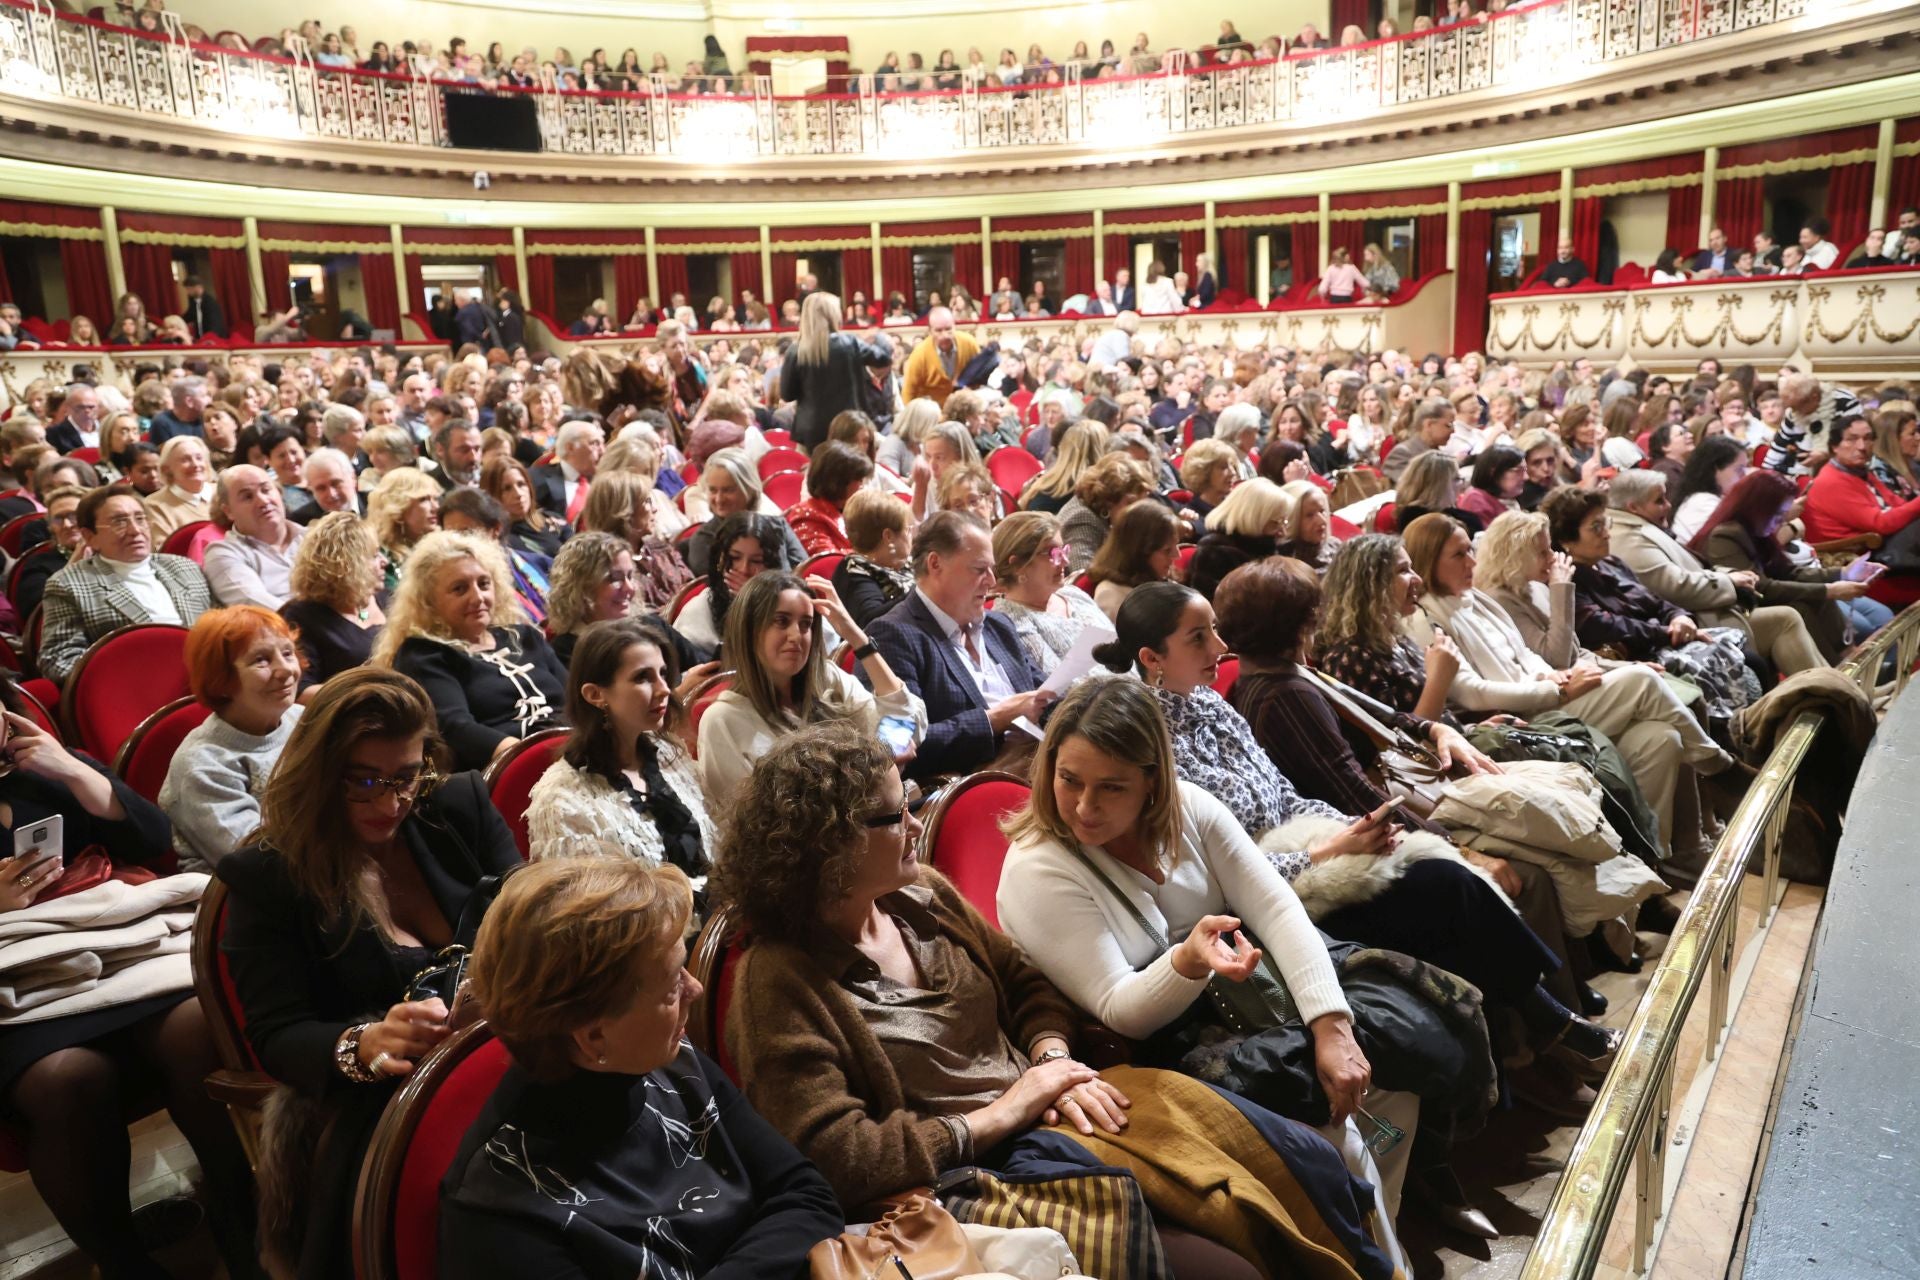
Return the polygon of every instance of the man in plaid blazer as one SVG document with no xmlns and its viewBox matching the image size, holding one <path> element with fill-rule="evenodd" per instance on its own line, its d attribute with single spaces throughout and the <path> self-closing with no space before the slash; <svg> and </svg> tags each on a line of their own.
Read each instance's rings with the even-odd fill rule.
<svg viewBox="0 0 1920 1280">
<path fill-rule="evenodd" d="M 43 599 L 43 632 L 37 659 L 42 675 L 63 683 L 90 644 L 118 628 L 139 623 L 172 623 L 190 627 L 212 604 L 209 586 L 199 567 L 184 557 L 155 554 L 143 502 L 129 485 L 120 483 L 91 491 L 76 510 L 81 539 L 91 554 L 73 562 L 48 579 Z"/>
</svg>

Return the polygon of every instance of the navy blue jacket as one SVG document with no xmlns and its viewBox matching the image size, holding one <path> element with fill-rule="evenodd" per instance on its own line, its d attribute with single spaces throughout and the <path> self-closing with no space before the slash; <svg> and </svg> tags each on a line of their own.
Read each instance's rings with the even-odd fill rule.
<svg viewBox="0 0 1920 1280">
<path fill-rule="evenodd" d="M 999 751 L 999 739 L 988 722 L 987 702 L 930 610 L 916 590 L 868 627 L 868 635 L 896 675 L 925 705 L 929 729 L 906 773 L 912 777 L 971 771 L 988 764 Z M 1038 688 L 1044 680 L 1028 660 L 1011 620 L 990 610 L 985 614 L 982 634 L 988 655 L 999 664 L 1017 693 Z"/>
</svg>

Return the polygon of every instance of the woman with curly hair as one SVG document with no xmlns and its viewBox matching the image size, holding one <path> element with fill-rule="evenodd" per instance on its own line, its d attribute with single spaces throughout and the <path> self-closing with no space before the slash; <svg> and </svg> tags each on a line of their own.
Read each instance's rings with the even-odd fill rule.
<svg viewBox="0 0 1920 1280">
<path fill-rule="evenodd" d="M 390 620 L 373 649 L 372 662 L 409 676 L 426 690 L 458 768 L 482 768 L 530 733 L 560 719 L 567 673 L 538 629 L 525 623 L 502 548 L 491 540 L 465 533 L 438 531 L 421 538 L 394 594 Z"/>
<path fill-rule="evenodd" d="M 386 572 L 385 560 L 369 525 L 348 510 L 328 514 L 309 526 L 297 549 L 290 573 L 291 596 L 278 612 L 296 631 L 303 660 L 302 687 L 318 684 L 368 661 L 375 641 L 385 621 L 380 599 Z"/>
<path fill-rule="evenodd" d="M 578 520 L 579 531 L 609 533 L 627 543 L 632 556 L 637 597 L 650 611 L 664 608 L 694 576 L 674 549 L 654 533 L 654 511 L 649 495 L 655 491 L 650 480 L 634 472 L 623 470 L 597 470 Z"/>
<path fill-rule="evenodd" d="M 444 492 L 438 482 L 424 472 L 412 467 L 400 467 L 391 472 L 377 484 L 368 500 L 367 521 L 387 562 L 385 587 L 390 593 L 398 586 L 405 562 L 413 547 L 428 534 L 439 528 L 439 506 Z"/>
<path fill-rule="evenodd" d="M 1103 1076 L 1073 1056 L 1078 1020 L 1071 1004 L 947 880 L 917 859 L 920 824 L 909 810 L 899 772 L 881 744 L 851 725 L 823 723 L 784 737 L 757 764 L 727 821 L 712 882 L 715 898 L 737 910 L 751 939 L 739 961 L 725 1035 L 748 1101 L 822 1170 L 843 1204 L 862 1205 L 972 1164 L 1006 1170 L 1033 1156 L 1072 1166 L 1152 1167 L 1169 1099 L 1193 1097 L 1206 1111 L 1190 1115 L 1185 1138 L 1211 1143 L 1219 1160 L 1272 1169 L 1275 1152 L 1265 1135 L 1283 1130 L 1296 1155 L 1311 1152 L 1312 1174 L 1295 1164 L 1300 1177 L 1324 1177 L 1334 1236 L 1359 1275 L 1385 1275 L 1392 1267 L 1379 1245 L 1350 1225 L 1365 1199 L 1323 1141 L 1258 1108 L 1160 1072 L 1115 1067 Z M 1186 1274 L 1245 1276 L 1246 1264 L 1217 1245 L 1167 1231 L 1168 1258 Z M 1236 1210 L 1254 1214 L 1267 1194 L 1301 1194 L 1291 1177 L 1237 1179 Z"/>
</svg>

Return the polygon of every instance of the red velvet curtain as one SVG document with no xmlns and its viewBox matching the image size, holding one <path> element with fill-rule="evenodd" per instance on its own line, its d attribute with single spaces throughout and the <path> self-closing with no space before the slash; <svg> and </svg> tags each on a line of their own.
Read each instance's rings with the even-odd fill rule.
<svg viewBox="0 0 1920 1280">
<path fill-rule="evenodd" d="M 1419 215 L 1416 219 L 1415 233 L 1414 272 L 1416 278 L 1431 275 L 1445 270 L 1447 242 L 1447 215 L 1443 212 Z"/>
<path fill-rule="evenodd" d="M 1372 33 L 1374 8 L 1372 0 L 1331 0 L 1330 17 L 1331 24 L 1326 34 L 1329 39 L 1337 41 L 1347 25 L 1359 26 L 1370 37 Z"/>
<path fill-rule="evenodd" d="M 564 335 L 567 327 L 555 315 L 556 305 L 554 271 L 554 260 L 552 255 L 529 251 L 527 255 L 528 273 L 528 295 L 524 300 L 528 310 L 539 313 L 558 326 L 557 335 Z"/>
<path fill-rule="evenodd" d="M 648 281 L 645 255 L 637 254 L 614 255 L 615 283 L 615 318 L 617 323 L 624 324 L 648 289 Z"/>
<path fill-rule="evenodd" d="M 987 297 L 979 292 L 983 287 L 984 263 L 980 239 L 974 238 L 955 243 L 953 250 L 953 268 L 954 282 L 964 284 L 978 299 L 984 308 Z"/>
<path fill-rule="evenodd" d="M 1488 318 L 1488 282 L 1493 220 L 1493 211 L 1484 209 L 1462 210 L 1460 217 L 1453 351 L 1457 353 L 1481 349 L 1485 341 Z"/>
<path fill-rule="evenodd" d="M 1665 245 L 1681 252 L 1684 257 L 1701 248 L 1699 226 L 1702 204 L 1702 188 L 1698 185 L 1669 188 Z"/>
<path fill-rule="evenodd" d="M 11 300 L 15 297 L 5 266 L 4 258 L 0 256 L 0 299 Z"/>
<path fill-rule="evenodd" d="M 1572 226 L 1569 231 L 1576 257 L 1592 271 L 1597 272 L 1605 198 L 1598 196 L 1576 197 L 1573 206 Z"/>
<path fill-rule="evenodd" d="M 1194 265 L 1197 256 L 1205 252 L 1206 240 L 1204 228 L 1190 230 L 1185 230 L 1179 233 L 1180 242 L 1181 262 L 1178 269 L 1187 271 L 1193 279 L 1192 283 L 1197 286 L 1197 272 Z"/>
<path fill-rule="evenodd" d="M 1895 161 L 1888 205 L 1888 222 L 1895 222 L 1900 212 L 1905 208 L 1920 206 L 1920 155 L 1899 157 Z"/>
<path fill-rule="evenodd" d="M 751 291 L 757 299 L 765 300 L 765 291 L 762 277 L 760 250 L 756 248 L 733 251 L 728 255 L 733 296 L 730 301 L 738 305 L 743 291 Z"/>
<path fill-rule="evenodd" d="M 172 274 L 172 252 L 170 247 L 162 244 L 129 244 L 123 242 L 121 248 L 122 265 L 128 291 L 137 295 L 143 300 L 149 317 L 156 322 L 163 317 L 176 314 L 181 310 L 180 295 Z"/>
<path fill-rule="evenodd" d="M 400 323 L 400 308 L 391 252 L 378 253 L 361 253 L 358 258 L 366 307 L 366 316 L 373 328 L 391 330 L 398 334 Z"/>
<path fill-rule="evenodd" d="M 1002 278 L 1010 282 L 1012 288 L 1024 294 L 1025 288 L 1020 269 L 1020 242 L 995 239 L 992 245 L 993 261 L 993 274 L 996 290 Z"/>
<path fill-rule="evenodd" d="M 1836 166 L 1830 171 L 1826 215 L 1832 226 L 1831 240 L 1844 252 L 1860 242 L 1868 229 L 1872 190 L 1874 165 L 1870 162 Z M 1890 212 L 1897 215 L 1897 207 Z"/>
<path fill-rule="evenodd" d="M 61 240 L 59 244 L 64 278 L 68 297 L 69 315 L 85 315 L 92 319 L 104 336 L 107 332 L 114 316 L 115 301 L 111 293 L 103 244 L 99 241 L 81 240 Z"/>
<path fill-rule="evenodd" d="M 1218 231 L 1219 254 L 1221 261 L 1216 264 L 1216 283 L 1222 289 L 1233 288 L 1251 297 L 1257 294 L 1250 284 L 1253 280 L 1253 264 L 1250 260 L 1250 230 L 1245 227 L 1222 227 Z"/>
<path fill-rule="evenodd" d="M 1317 221 L 1301 221 L 1289 225 L 1294 282 L 1296 286 L 1303 283 L 1317 284 L 1321 269 L 1319 257 L 1319 233 Z"/>
<path fill-rule="evenodd" d="M 423 271 L 423 261 L 419 254 L 406 254 L 403 259 L 407 282 L 407 297 L 403 311 L 407 314 L 424 314 L 428 311 Z"/>
<path fill-rule="evenodd" d="M 1091 235 L 1067 239 L 1064 243 L 1064 288 L 1066 295 L 1085 294 L 1091 297 L 1094 291 L 1095 282 L 1093 240 Z"/>
<path fill-rule="evenodd" d="M 652 299 L 656 311 L 665 312 L 674 293 L 687 294 L 689 286 L 686 254 L 655 252 L 656 271 L 660 296 Z M 625 255 L 639 264 L 639 287 L 633 298 L 624 304 L 625 314 L 620 317 L 622 322 L 630 315 L 635 302 L 646 293 L 646 276 L 645 257 L 637 255 Z M 704 307 L 696 305 L 696 311 L 702 311 Z"/>
<path fill-rule="evenodd" d="M 1132 241 L 1130 236 L 1124 233 L 1104 235 L 1104 269 L 1107 280 L 1111 282 L 1118 270 L 1125 269 L 1132 271 Z M 1137 288 L 1139 282 L 1133 281 Z"/>
<path fill-rule="evenodd" d="M 1751 247 L 1754 237 L 1764 229 L 1764 185 L 1761 176 L 1720 179 L 1716 186 L 1715 220 L 1736 250 Z"/>
<path fill-rule="evenodd" d="M 221 304 L 231 335 L 244 335 L 250 332 L 253 307 L 251 278 L 244 249 L 214 248 L 209 251 L 211 288 L 217 301 Z"/>
<path fill-rule="evenodd" d="M 1345 248 L 1355 264 L 1359 263 L 1365 243 L 1365 223 L 1360 220 L 1332 220 L 1329 226 L 1330 233 L 1329 252 L 1338 248 Z"/>
<path fill-rule="evenodd" d="M 1539 243 L 1536 247 L 1536 268 L 1552 260 L 1557 251 L 1557 247 L 1560 236 L 1560 209 L 1558 193 L 1543 197 L 1540 209 L 1540 228 Z M 1591 259 L 1586 262 L 1590 270 L 1595 266 Z"/>
<path fill-rule="evenodd" d="M 846 299 L 851 299 L 856 292 L 865 295 L 871 306 L 874 300 L 875 283 L 873 277 L 872 252 L 870 247 L 863 246 L 840 252 L 842 289 Z"/>
<path fill-rule="evenodd" d="M 882 246 L 882 286 L 888 295 L 897 292 L 911 301 L 914 295 L 913 248 L 906 245 Z M 977 296 L 980 285 L 977 275 L 972 279 L 962 275 L 958 269 L 958 250 L 956 246 L 954 278 L 947 282 L 949 287 L 957 284 L 965 287 L 969 293 Z M 885 314 L 879 298 L 874 298 L 876 315 Z"/>
<path fill-rule="evenodd" d="M 268 313 L 284 313 L 292 304 L 292 294 L 290 282 L 290 257 L 287 252 L 262 249 L 260 257 L 266 304 Z"/>
<path fill-rule="evenodd" d="M 795 298 L 798 292 L 798 254 L 775 249 L 771 255 L 772 280 L 767 282 L 767 303 L 778 322 L 781 307 L 785 301 Z"/>
<path fill-rule="evenodd" d="M 511 253 L 494 255 L 494 271 L 500 287 L 520 293 L 522 287 L 519 278 L 517 258 Z M 417 298 L 415 304 L 424 308 L 422 303 Z M 531 264 L 528 272 L 532 274 Z M 524 308 L 525 302 L 524 296 L 522 302 Z"/>
</svg>

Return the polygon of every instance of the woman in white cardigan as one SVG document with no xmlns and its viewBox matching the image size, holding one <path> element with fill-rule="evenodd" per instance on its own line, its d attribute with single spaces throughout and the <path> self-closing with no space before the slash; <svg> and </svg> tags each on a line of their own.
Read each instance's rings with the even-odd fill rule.
<svg viewBox="0 0 1920 1280">
<path fill-rule="evenodd" d="M 1221 1020 L 1206 996 L 1210 983 L 1255 981 L 1257 968 L 1284 989 L 1280 1039 L 1257 1033 L 1223 1065 L 1227 1082 L 1255 1101 L 1313 1124 L 1359 1115 L 1366 1131 L 1382 1106 L 1367 1093 L 1374 1072 L 1363 1038 L 1390 1051 L 1380 1089 L 1418 1093 L 1436 1126 L 1458 1105 L 1458 1075 L 1439 1063 L 1471 1043 L 1431 1028 L 1411 1054 L 1371 1024 L 1359 1028 L 1323 941 L 1292 889 L 1222 803 L 1194 784 L 1179 781 L 1167 724 L 1151 691 L 1140 680 L 1124 676 L 1085 680 L 1074 687 L 1053 713 L 1033 768 L 1034 790 L 1006 827 L 1010 844 L 996 896 L 1001 924 L 1063 993 L 1121 1035 L 1150 1042 L 1149 1056 L 1186 1065 L 1195 1032 L 1203 1045 Z M 1307 1040 L 1309 1095 L 1289 1092 L 1288 1029 Z M 1395 1205 L 1409 1147 L 1384 1166 L 1386 1204 Z M 1421 1161 L 1423 1173 L 1446 1177 L 1444 1144 Z M 1383 824 L 1384 810 L 1358 819 L 1347 831 Z M 1241 931 L 1243 924 L 1260 940 L 1256 948 Z"/>
<path fill-rule="evenodd" d="M 579 637 L 570 666 L 567 699 L 571 733 L 564 750 L 531 789 L 527 817 L 532 859 L 605 854 L 613 849 L 649 864 L 673 863 L 701 887 L 718 839 L 691 756 L 669 728 L 679 716 L 673 690 L 678 680 L 671 640 L 653 624 L 631 618 L 591 624 Z"/>
<path fill-rule="evenodd" d="M 879 732 L 900 764 L 910 761 L 927 725 L 924 704 L 906 688 L 851 617 L 828 579 L 765 571 L 748 581 L 733 601 L 727 617 L 724 659 L 733 669 L 731 685 L 701 716 L 698 734 L 698 769 L 710 804 L 723 807 L 754 764 L 781 735 L 808 724 L 835 718 L 854 718 L 870 732 Z M 871 690 L 827 660 L 823 623 L 831 626 L 865 669 Z"/>
<path fill-rule="evenodd" d="M 1450 700 L 1472 711 L 1529 714 L 1558 708 L 1612 737 L 1657 818 L 1664 847 L 1675 848 L 1675 797 L 1683 766 L 1707 775 L 1723 771 L 1733 764 L 1652 667 L 1634 663 L 1607 670 L 1583 664 L 1557 668 L 1530 648 L 1501 605 L 1474 586 L 1475 559 L 1469 534 L 1455 520 L 1438 513 L 1415 520 L 1405 532 L 1406 549 L 1424 588 L 1417 613 L 1405 627 L 1417 644 L 1429 639 L 1431 630 L 1445 630 L 1464 659 L 1449 693 Z M 1689 804 L 1690 829 L 1677 832 L 1682 851 L 1694 849 L 1700 838 L 1697 804 Z"/>
</svg>

